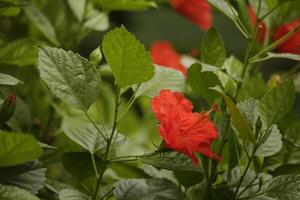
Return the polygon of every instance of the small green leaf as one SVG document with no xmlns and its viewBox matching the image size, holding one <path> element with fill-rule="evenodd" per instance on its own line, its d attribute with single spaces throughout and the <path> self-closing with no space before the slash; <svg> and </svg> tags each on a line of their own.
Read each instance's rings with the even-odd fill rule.
<svg viewBox="0 0 300 200">
<path fill-rule="evenodd" d="M 117 200 L 156 200 L 160 199 L 167 200 L 180 200 L 184 199 L 184 196 L 179 187 L 172 182 L 166 179 L 128 179 L 126 180 L 122 180 L 116 183 L 115 186 L 114 194 Z"/>
<path fill-rule="evenodd" d="M 222 66 L 226 58 L 226 51 L 225 47 L 224 42 L 219 34 L 215 28 L 211 28 L 206 34 L 204 38 L 201 43 L 201 61 L 205 63 L 219 67 L 223 67 Z"/>
<path fill-rule="evenodd" d="M 7 74 L 0 73 L 0 85 L 16 85 L 20 83 L 21 83 L 23 82 L 19 80 L 14 77 Z"/>
<path fill-rule="evenodd" d="M 88 9 L 86 16 L 85 22 L 84 22 L 83 26 L 86 28 L 97 31 L 104 31 L 108 29 L 109 27 L 109 19 L 107 14 L 103 12 L 99 12 L 98 10 L 91 8 L 92 9 Z"/>
<path fill-rule="evenodd" d="M 17 187 L 4 185 L 0 185 L 0 199 L 3 200 L 38 200 L 40 199 L 25 190 Z"/>
<path fill-rule="evenodd" d="M 86 5 L 86 0 L 68 0 L 68 3 L 72 11 L 80 23 L 83 19 Z"/>
<path fill-rule="evenodd" d="M 4 16 L 9 17 L 17 15 L 20 13 L 20 8 L 18 4 L 18 0 L 1 0 L 0 3 L 0 16 Z"/>
<path fill-rule="evenodd" d="M 8 43 L 0 48 L 0 63 L 8 64 L 10 65 L 25 66 L 32 65 L 36 64 L 38 53 L 37 49 L 33 47 L 36 43 L 33 39 L 28 38 L 24 38 L 22 39 L 18 39 Z"/>
<path fill-rule="evenodd" d="M 40 73 L 41 77 L 55 95 L 76 108 L 84 110 L 87 110 L 91 104 L 95 101 L 99 93 L 100 81 L 97 73 L 90 62 L 86 59 L 75 53 L 61 49 L 49 47 L 44 47 L 39 50 L 39 61 L 38 66 Z"/>
<path fill-rule="evenodd" d="M 21 164 L 32 161 L 38 158 L 42 153 L 42 149 L 32 135 L 28 135 L 24 134 L 1 131 L 0 132 L 0 167 L 3 167 L 16 165 Z"/>
<path fill-rule="evenodd" d="M 152 165 L 159 168 L 171 170 L 188 171 L 196 171 L 200 172 L 202 171 L 200 167 L 195 166 L 192 162 L 190 158 L 183 154 L 175 152 L 165 152 L 167 153 L 156 154 L 152 156 L 145 156 L 140 158 L 141 161 L 147 164 Z"/>
<path fill-rule="evenodd" d="M 246 118 L 248 122 L 251 126 L 253 128 L 254 128 L 257 120 L 259 116 L 258 109 L 257 111 L 257 106 L 259 102 L 259 101 L 252 98 L 238 103 L 237 106 L 238 108 Z"/>
<path fill-rule="evenodd" d="M 64 189 L 59 192 L 59 199 L 62 200 L 91 200 L 88 196 L 84 194 L 77 190 L 73 189 Z"/>
<path fill-rule="evenodd" d="M 46 38 L 54 44 L 57 45 L 59 45 L 59 41 L 58 40 L 54 29 L 51 23 L 46 16 L 42 13 L 33 5 L 27 1 L 25 0 L 20 0 L 20 5 L 21 3 L 22 8 L 27 16 L 30 20 L 41 32 Z"/>
<path fill-rule="evenodd" d="M 160 90 L 164 89 L 168 89 L 173 91 L 182 92 L 184 91 L 185 87 L 185 78 L 182 73 L 176 70 L 156 65 L 155 66 L 155 73 L 153 77 L 148 81 L 140 85 L 135 95 L 135 97 L 143 96 L 147 96 L 151 97 L 155 96 L 159 94 Z"/>
<path fill-rule="evenodd" d="M 266 93 L 267 89 L 266 83 L 264 81 L 261 74 L 258 74 L 253 76 L 244 82 L 242 86 L 238 95 L 238 100 L 242 101 L 250 98 L 260 98 Z"/>
<path fill-rule="evenodd" d="M 243 115 L 232 100 L 226 95 L 222 93 L 221 94 L 223 97 L 231 115 L 233 127 L 234 126 L 238 132 L 239 136 L 245 141 L 249 141 L 253 142 L 254 140 L 254 138 L 252 130 L 244 115 Z"/>
<path fill-rule="evenodd" d="M 105 35 L 102 43 L 103 51 L 105 57 L 113 72 L 119 86 L 122 87 L 135 84 L 142 83 L 149 80 L 153 77 L 154 73 L 154 69 L 150 55 L 145 49 L 145 47 L 129 32 L 128 32 L 124 26 L 113 30 L 109 32 Z"/>
<path fill-rule="evenodd" d="M 225 0 L 219 1 L 221 0 L 207 0 L 210 4 L 222 12 L 228 17 L 232 20 L 235 21 L 238 15 L 237 11 L 235 10 L 233 6 L 229 5 Z"/>
<path fill-rule="evenodd" d="M 266 93 L 262 98 L 259 104 L 258 109 L 260 115 L 266 127 L 267 127 L 277 122 L 286 114 L 289 112 L 292 107 L 294 103 L 295 95 L 295 90 L 294 85 L 292 81 L 286 81 L 277 87 Z"/>
<path fill-rule="evenodd" d="M 99 0 L 95 2 L 97 4 L 103 8 L 103 10 L 110 11 L 118 10 L 131 11 L 135 11 L 144 10 L 153 7 L 157 6 L 156 5 L 154 2 L 146 0 L 113 0 L 115 1 L 107 0 Z"/>
<path fill-rule="evenodd" d="M 255 154 L 257 156 L 261 156 L 266 157 L 271 156 L 275 154 L 281 150 L 282 146 L 281 136 L 280 132 L 277 127 L 277 125 L 272 125 L 269 131 L 270 131 L 270 133 L 265 141 L 260 145 Z"/>
<path fill-rule="evenodd" d="M 21 165 L 10 167 L 1 168 L 0 173 L 0 183 L 7 185 L 17 186 L 26 190 L 27 191 L 31 192 L 33 194 L 37 194 L 40 189 L 44 186 L 43 184 L 46 179 L 46 168 L 42 168 L 41 163 L 37 161 L 29 163 L 28 163 Z"/>
<path fill-rule="evenodd" d="M 230 57 L 226 59 L 222 67 L 226 70 L 227 74 L 231 76 L 232 78 L 236 80 L 240 80 L 242 75 L 243 67 L 243 65 L 240 60 L 239 60 L 235 57 L 234 56 L 230 56 Z"/>
<path fill-rule="evenodd" d="M 207 71 L 202 72 L 202 66 L 199 64 L 193 64 L 188 70 L 188 82 L 191 87 L 196 94 L 202 97 L 209 103 L 210 103 L 214 100 L 219 97 L 218 93 L 214 90 L 213 90 L 209 88 L 214 87 L 221 84 L 218 78 L 215 73 Z"/>
</svg>

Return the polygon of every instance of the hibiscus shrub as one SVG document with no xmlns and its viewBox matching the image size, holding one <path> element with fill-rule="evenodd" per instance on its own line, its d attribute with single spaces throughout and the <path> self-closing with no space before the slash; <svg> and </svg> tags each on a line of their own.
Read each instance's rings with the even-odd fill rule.
<svg viewBox="0 0 300 200">
<path fill-rule="evenodd" d="M 0 191 L 0 200 L 217 200 L 300 200 L 300 128 L 299 107 L 300 77 L 300 2 L 295 0 L 89 0 L 0 0 Z M 165 12 L 170 8 L 204 34 L 198 48 L 191 49 L 189 54 L 181 55 L 171 42 L 157 38 L 148 49 L 120 22 L 132 11 L 156 10 L 160 8 Z M 233 55 L 225 48 L 240 40 L 223 41 L 223 35 L 213 26 L 215 19 L 227 18 L 232 25 L 227 35 L 237 31 L 247 44 L 245 48 L 238 49 L 241 54 Z M 272 68 L 275 58 L 282 67 L 282 72 Z M 97 44 L 89 38 L 100 33 L 101 41 Z M 183 31 L 179 24 L 176 29 Z M 88 48 L 88 53 L 80 50 Z"/>
</svg>

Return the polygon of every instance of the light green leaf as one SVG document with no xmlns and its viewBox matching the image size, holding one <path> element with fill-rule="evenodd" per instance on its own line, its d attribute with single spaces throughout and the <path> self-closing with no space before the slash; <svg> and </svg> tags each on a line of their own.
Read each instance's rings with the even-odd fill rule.
<svg viewBox="0 0 300 200">
<path fill-rule="evenodd" d="M 280 132 L 277 127 L 277 125 L 272 125 L 269 131 L 267 139 L 260 145 L 255 154 L 257 156 L 261 156 L 266 157 L 271 156 L 275 154 L 281 150 L 282 146 L 281 136 Z"/>
<path fill-rule="evenodd" d="M 226 70 L 227 74 L 231 76 L 234 79 L 240 81 L 243 69 L 243 65 L 240 60 L 239 60 L 235 57 L 234 56 L 230 56 L 230 57 L 226 59 L 222 67 Z"/>
<path fill-rule="evenodd" d="M 76 108 L 84 110 L 87 110 L 91 104 L 95 101 L 99 93 L 100 81 L 96 71 L 91 63 L 86 59 L 75 53 L 61 49 L 49 47 L 44 47 L 39 50 L 39 61 L 38 66 L 40 73 L 41 77 L 55 95 Z"/>
<path fill-rule="evenodd" d="M 73 189 L 64 189 L 59 192 L 59 199 L 62 200 L 91 200 L 88 196 L 84 194 L 77 190 Z"/>
<path fill-rule="evenodd" d="M 44 186 L 43 184 L 46 179 L 46 168 L 42 168 L 41 163 L 37 161 L 29 163 L 28 163 L 21 165 L 10 167 L 1 168 L 0 173 L 0 183 L 7 185 L 17 186 L 26 190 L 27 191 L 31 192 L 33 194 L 37 194 L 40 189 Z"/>
<path fill-rule="evenodd" d="M 20 8 L 18 4 L 18 0 L 1 0 L 0 3 L 0 16 L 4 16 L 9 17 L 17 15 L 20 13 Z"/>
<path fill-rule="evenodd" d="M 258 109 L 260 115 L 262 120 L 265 124 L 266 128 L 267 127 L 277 122 L 286 114 L 289 112 L 292 107 L 294 103 L 295 95 L 295 90 L 294 85 L 292 81 L 286 81 L 277 87 L 266 93 L 262 98 L 259 104 Z"/>
<path fill-rule="evenodd" d="M 135 97 L 143 96 L 147 96 L 151 97 L 155 96 L 159 94 L 160 90 L 164 89 L 168 89 L 173 91 L 182 92 L 184 91 L 185 87 L 185 79 L 184 75 L 180 72 L 176 70 L 156 65 L 155 66 L 155 73 L 153 77 L 148 81 L 140 85 L 135 95 Z"/>
<path fill-rule="evenodd" d="M 159 168 L 171 170 L 190 171 L 196 171 L 200 172 L 202 171 L 200 167 L 194 165 L 189 157 L 181 153 L 173 152 L 165 152 L 167 153 L 156 154 L 152 156 L 148 156 L 140 157 L 140 160 L 145 163 Z"/>
<path fill-rule="evenodd" d="M 159 199 L 168 200 L 180 200 L 184 199 L 184 196 L 179 187 L 172 182 L 167 180 L 168 179 L 126 179 L 128 180 L 123 180 L 116 183 L 115 186 L 114 194 L 117 200 L 155 200 Z"/>
<path fill-rule="evenodd" d="M 221 84 L 218 78 L 215 73 L 207 71 L 202 72 L 202 66 L 199 64 L 193 64 L 188 70 L 188 82 L 191 87 L 196 94 L 202 97 L 209 103 L 210 103 L 214 100 L 219 97 L 218 93 L 214 90 L 213 90 L 209 88 L 214 87 Z"/>
<path fill-rule="evenodd" d="M 38 158 L 42 153 L 42 149 L 32 135 L 28 135 L 24 134 L 1 131 L 0 132 L 0 167 L 12 166 L 32 161 Z"/>
<path fill-rule="evenodd" d="M 225 0 L 207 0 L 210 4 L 222 12 L 228 17 L 232 20 L 235 21 L 238 15 L 237 11 L 232 6 L 228 4 L 227 4 Z"/>
<path fill-rule="evenodd" d="M 265 192 L 264 190 L 265 195 L 266 195 L 275 199 L 276 200 L 293 200 L 300 199 L 300 175 L 297 175 L 292 174 L 288 175 L 283 175 L 275 177 L 269 181 Z"/>
<path fill-rule="evenodd" d="M 80 23 L 83 19 L 86 5 L 86 0 L 68 0 L 68 3 L 72 11 Z"/>
<path fill-rule="evenodd" d="M 115 1 L 107 0 L 96 0 L 98 1 L 94 2 L 103 8 L 103 10 L 110 11 L 119 10 L 130 11 L 135 11 L 144 10 L 153 7 L 157 6 L 156 5 L 153 1 L 143 0 L 113 0 Z"/>
<path fill-rule="evenodd" d="M 129 32 L 128 32 L 124 26 L 119 27 L 109 32 L 105 35 L 102 43 L 103 51 L 105 57 L 113 72 L 119 86 L 124 87 L 130 85 L 146 82 L 152 78 L 154 74 L 154 69 L 150 55 L 145 49 L 145 47 Z"/>
<path fill-rule="evenodd" d="M 249 61 L 253 63 L 260 62 L 274 58 L 282 58 L 298 61 L 300 61 L 300 55 L 288 53 L 273 53 L 271 52 L 267 53 L 267 56 L 257 59 Z"/>
<path fill-rule="evenodd" d="M 257 110 L 257 106 L 259 102 L 259 101 L 252 98 L 238 103 L 237 106 L 238 108 L 246 118 L 248 122 L 251 126 L 253 129 L 255 126 L 255 124 L 259 116 L 259 114 Z"/>
<path fill-rule="evenodd" d="M 33 5 L 27 1 L 23 0 L 20 0 L 20 5 L 21 3 L 22 8 L 27 16 L 30 20 L 49 41 L 56 45 L 59 45 L 59 41 L 58 40 L 54 29 L 51 23 L 46 16 L 42 13 Z"/>
<path fill-rule="evenodd" d="M 249 141 L 253 142 L 254 140 L 254 138 L 252 130 L 250 126 L 245 117 L 236 106 L 234 102 L 226 95 L 222 93 L 221 93 L 229 110 L 232 120 L 232 124 L 236 129 L 237 130 L 240 137 L 245 141 Z"/>
<path fill-rule="evenodd" d="M 14 77 L 7 74 L 0 73 L 0 85 L 16 85 L 20 83 L 21 83 L 23 82 L 19 80 Z"/>
<path fill-rule="evenodd" d="M 38 200 L 40 199 L 25 190 L 17 187 L 4 185 L 0 185 L 0 199 L 3 200 Z"/>
<path fill-rule="evenodd" d="M 219 67 L 223 67 L 222 66 L 226 58 L 226 51 L 225 47 L 224 42 L 219 34 L 215 28 L 211 28 L 206 34 L 204 37 L 204 38 L 201 43 L 201 58 L 202 62 Z"/>
<path fill-rule="evenodd" d="M 98 10 L 92 8 L 87 11 L 87 12 L 85 21 L 83 26 L 86 28 L 97 31 L 104 31 L 108 29 L 109 27 L 109 19 L 107 14 L 103 12 L 99 12 Z"/>
<path fill-rule="evenodd" d="M 37 49 L 33 47 L 36 43 L 33 39 L 28 38 L 24 38 L 22 39 L 18 39 L 8 43 L 0 48 L 0 63 L 8 64 L 12 65 L 23 66 L 33 65 L 36 64 L 37 56 L 38 58 L 38 53 Z"/>
<path fill-rule="evenodd" d="M 244 82 L 242 86 L 238 95 L 238 100 L 245 100 L 251 98 L 260 98 L 266 93 L 267 89 L 266 83 L 264 81 L 261 74 L 260 73 L 253 76 Z"/>
</svg>

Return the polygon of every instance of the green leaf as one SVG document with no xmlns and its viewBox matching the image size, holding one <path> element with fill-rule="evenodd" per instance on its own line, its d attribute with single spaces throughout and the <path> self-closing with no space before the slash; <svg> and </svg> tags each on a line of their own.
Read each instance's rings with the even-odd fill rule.
<svg viewBox="0 0 300 200">
<path fill-rule="evenodd" d="M 44 186 L 43 184 L 46 179 L 46 168 L 42 168 L 41 163 L 37 161 L 36 162 L 28 163 L 21 165 L 10 167 L 1 168 L 0 171 L 0 182 L 1 184 L 17 186 L 26 190 L 32 193 L 33 194 L 37 194 L 40 189 Z"/>
<path fill-rule="evenodd" d="M 81 123 L 79 122 L 75 123 L 71 121 L 71 122 L 66 125 L 65 124 L 62 128 L 66 135 L 73 141 L 81 146 L 87 150 L 92 154 L 94 154 L 99 151 L 104 150 L 106 146 L 106 143 L 104 139 L 98 131 L 92 124 L 88 123 Z M 99 129 L 103 130 L 100 126 Z"/>
<path fill-rule="evenodd" d="M 0 16 L 4 16 L 9 17 L 17 15 L 20 13 L 20 8 L 18 4 L 18 1 L 16 0 L 1 0 L 0 3 Z"/>
<path fill-rule="evenodd" d="M 40 199 L 25 190 L 17 187 L 4 185 L 0 185 L 0 199 L 3 200 L 38 200 Z"/>
<path fill-rule="evenodd" d="M 160 90 L 164 89 L 168 89 L 173 91 L 182 92 L 184 91 L 185 87 L 185 78 L 182 73 L 177 70 L 172 69 L 156 65 L 155 66 L 155 73 L 151 80 L 141 84 L 137 91 L 135 95 L 136 98 L 140 96 L 147 96 L 151 97 L 155 96 L 159 94 Z"/>
<path fill-rule="evenodd" d="M 189 200 L 204 200 L 206 191 L 207 191 L 207 183 L 208 182 L 204 181 L 198 184 L 188 188 L 186 193 Z"/>
<path fill-rule="evenodd" d="M 243 65 L 240 60 L 239 60 L 235 57 L 231 55 L 230 57 L 226 59 L 222 67 L 225 69 L 227 74 L 231 76 L 234 80 L 238 81 L 242 81 L 241 76 L 242 76 L 243 66 Z"/>
<path fill-rule="evenodd" d="M 19 80 L 14 77 L 7 74 L 0 73 L 0 85 L 16 85 L 20 83 L 21 83 L 23 82 Z"/>
<path fill-rule="evenodd" d="M 298 61 L 300 61 L 300 55 L 288 53 L 274 53 L 270 52 L 264 57 L 253 60 L 250 60 L 251 63 L 261 62 L 267 60 L 274 58 L 282 58 Z"/>
<path fill-rule="evenodd" d="M 155 200 L 159 199 L 168 200 L 180 200 L 184 199 L 184 196 L 179 187 L 178 187 L 173 183 L 172 182 L 165 179 L 126 179 L 128 180 L 123 180 L 116 183 L 115 186 L 114 194 L 117 200 Z"/>
<path fill-rule="evenodd" d="M 195 166 L 192 162 L 190 158 L 183 154 L 175 152 L 165 152 L 167 153 L 156 154 L 152 156 L 146 156 L 140 157 L 140 160 L 145 163 L 159 168 L 171 170 L 188 171 L 196 171 L 200 172 L 202 171 L 200 167 Z"/>
<path fill-rule="evenodd" d="M 146 0 L 113 0 L 115 1 L 107 0 L 96 0 L 98 1 L 94 2 L 103 8 L 103 10 L 110 11 L 118 10 L 131 11 L 135 11 L 144 10 L 153 7 L 157 6 L 156 5 L 154 2 Z"/>
<path fill-rule="evenodd" d="M 277 125 L 272 125 L 269 131 L 270 131 L 269 135 L 265 141 L 260 145 L 255 154 L 257 156 L 265 156 L 263 157 L 271 156 L 275 154 L 281 150 L 282 146 L 281 136 L 280 132 L 277 127 Z"/>
<path fill-rule="evenodd" d="M 257 74 L 245 81 L 242 86 L 238 95 L 238 98 L 240 101 L 245 100 L 251 98 L 260 98 L 266 93 L 267 89 L 267 87 L 263 79 L 261 73 Z"/>
<path fill-rule="evenodd" d="M 219 1 L 221 0 L 207 0 L 208 2 L 209 3 L 216 8 L 222 12 L 228 17 L 232 20 L 235 21 L 238 15 L 237 11 L 232 6 L 227 3 L 226 2 L 225 0 Z"/>
<path fill-rule="evenodd" d="M 77 190 L 73 189 L 64 189 L 59 192 L 59 199 L 62 200 L 91 200 L 88 196 L 84 194 Z"/>
<path fill-rule="evenodd" d="M 94 9 L 89 9 L 87 12 L 85 21 L 83 25 L 86 28 L 97 31 L 104 31 L 108 29 L 109 27 L 109 19 L 107 14 L 103 12 L 99 12 L 98 10 Z"/>
<path fill-rule="evenodd" d="M 252 130 L 246 118 L 237 107 L 233 101 L 226 95 L 222 93 L 221 94 L 223 97 L 231 115 L 232 120 L 232 124 L 238 132 L 239 136 L 245 141 L 249 141 L 253 142 L 254 140 L 254 138 Z"/>
<path fill-rule="evenodd" d="M 150 55 L 145 49 L 145 47 L 129 32 L 128 32 L 124 26 L 119 27 L 109 32 L 105 35 L 102 43 L 103 51 L 105 57 L 113 72 L 119 86 L 122 87 L 135 84 L 142 83 L 149 80 L 153 77 L 154 73 L 154 69 Z"/>
<path fill-rule="evenodd" d="M 264 190 L 265 195 L 266 195 L 275 199 L 276 200 L 293 200 L 300 199 L 300 175 L 296 175 L 292 174 L 290 175 L 284 175 L 278 176 L 273 178 L 269 181 L 265 191 Z"/>
<path fill-rule="evenodd" d="M 36 43 L 33 39 L 28 38 L 24 38 L 22 39 L 18 39 L 8 43 L 0 48 L 0 63 L 8 64 L 12 65 L 23 66 L 33 65 L 37 63 L 36 62 L 38 55 L 37 49 L 33 47 Z"/>
<path fill-rule="evenodd" d="M 55 95 L 76 108 L 84 110 L 87 110 L 91 104 L 95 101 L 99 93 L 100 81 L 98 76 L 92 64 L 90 64 L 88 60 L 75 53 L 61 49 L 49 47 L 44 47 L 39 50 L 39 61 L 38 66 L 40 73 L 41 77 Z"/>
<path fill-rule="evenodd" d="M 22 8 L 27 16 L 30 20 L 38 29 L 46 38 L 54 44 L 56 45 L 60 45 L 58 40 L 54 29 L 51 23 L 46 16 L 42 13 L 33 5 L 27 1 L 25 0 L 20 0 L 20 5 L 21 3 Z"/>
<path fill-rule="evenodd" d="M 295 95 L 295 90 L 294 85 L 292 81 L 286 81 L 277 87 L 266 93 L 262 98 L 259 104 L 258 109 L 261 118 L 265 124 L 266 128 L 267 127 L 279 121 L 283 116 L 289 112 L 292 107 L 294 103 Z"/>
<path fill-rule="evenodd" d="M 63 154 L 62 158 L 62 162 L 65 168 L 76 178 L 81 182 L 95 175 L 90 153 L 86 152 L 69 152 L 71 153 L 67 153 Z M 97 166 L 101 166 L 102 161 L 96 156 L 94 156 L 95 160 Z"/>
<path fill-rule="evenodd" d="M 86 0 L 68 0 L 68 3 L 72 11 L 80 23 L 82 21 L 84 16 L 86 4 Z"/>
<path fill-rule="evenodd" d="M 238 103 L 237 106 L 238 108 L 246 118 L 248 122 L 251 126 L 253 128 L 254 128 L 257 120 L 259 116 L 258 109 L 257 111 L 257 106 L 259 102 L 259 101 L 252 98 Z"/>
<path fill-rule="evenodd" d="M 206 34 L 203 39 L 201 43 L 201 58 L 202 62 L 219 67 L 223 67 L 222 66 L 226 58 L 226 51 L 225 47 L 224 42 L 219 34 L 215 28 L 211 28 Z"/>
<path fill-rule="evenodd" d="M 0 132 L 0 167 L 3 167 L 16 165 L 21 164 L 32 161 L 36 159 L 42 154 L 42 150 L 41 148 L 33 136 L 24 134 L 1 131 Z"/>
<path fill-rule="evenodd" d="M 196 63 L 191 66 L 188 70 L 188 82 L 191 87 L 196 94 L 202 97 L 209 103 L 210 103 L 214 100 L 219 97 L 218 93 L 214 90 L 210 89 L 211 88 L 221 84 L 218 78 L 215 73 L 207 71 L 202 72 L 202 67 L 201 65 Z"/>
</svg>

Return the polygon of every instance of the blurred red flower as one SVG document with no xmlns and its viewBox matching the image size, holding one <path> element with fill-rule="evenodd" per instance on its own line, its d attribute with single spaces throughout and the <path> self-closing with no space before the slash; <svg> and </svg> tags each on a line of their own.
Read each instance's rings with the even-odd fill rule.
<svg viewBox="0 0 300 200">
<path fill-rule="evenodd" d="M 300 55 L 300 30 L 299 30 L 294 34 L 287 40 L 283 43 L 277 47 L 277 51 L 280 52 L 291 53 Z M 300 19 L 297 19 L 289 23 L 283 25 L 276 29 L 273 39 L 275 41 L 279 39 L 300 24 Z"/>
<path fill-rule="evenodd" d="M 260 22 L 259 26 L 261 27 L 259 27 L 258 40 L 259 42 L 263 42 L 266 36 L 266 34 L 268 30 L 264 22 Z M 250 20 L 253 26 L 254 25 L 255 25 L 257 18 L 256 14 L 252 7 L 250 6 L 246 9 L 248 10 L 248 14 L 250 18 Z"/>
<path fill-rule="evenodd" d="M 181 152 L 189 156 L 192 160 L 194 164 L 200 163 L 194 153 L 197 152 L 203 154 L 203 155 L 216 160 L 220 159 L 211 149 L 211 145 L 212 141 L 218 139 L 218 134 L 217 130 L 214 125 L 210 120 L 207 112 L 198 113 L 196 112 L 192 112 L 193 107 L 192 103 L 188 100 L 181 94 L 177 92 L 173 92 L 169 90 L 162 90 L 159 95 L 154 97 L 152 100 L 152 108 L 160 124 L 159 130 L 160 134 L 163 139 L 165 143 L 165 147 L 176 151 Z"/>
<path fill-rule="evenodd" d="M 180 63 L 180 56 L 169 42 L 164 41 L 160 41 L 153 44 L 152 45 L 151 50 L 150 50 L 153 62 L 156 64 L 167 67 L 175 69 L 181 71 L 186 77 L 187 72 L 186 68 Z"/>
<path fill-rule="evenodd" d="M 196 24 L 201 28 L 205 30 L 209 29 L 212 25 L 213 18 L 212 13 L 212 9 L 210 5 L 205 1 L 207 0 L 171 0 L 170 3 L 173 8 L 178 12 L 187 18 L 191 21 Z"/>
</svg>

